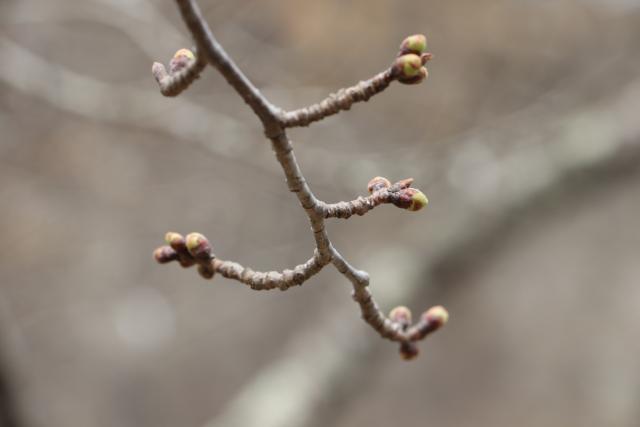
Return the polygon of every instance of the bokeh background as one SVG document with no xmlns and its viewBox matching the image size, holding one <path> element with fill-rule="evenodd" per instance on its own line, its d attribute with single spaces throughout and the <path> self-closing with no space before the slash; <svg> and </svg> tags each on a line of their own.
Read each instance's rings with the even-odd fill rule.
<svg viewBox="0 0 640 427">
<path fill-rule="evenodd" d="M 313 245 L 306 217 L 289 192 L 255 116 L 211 68 L 178 99 L 162 98 L 149 71 L 153 60 L 166 62 L 178 48 L 192 46 L 172 0 L 1 0 L 0 7 L 0 402 L 6 426 L 48 427 L 302 427 L 380 425 L 492 426 L 639 426 L 640 413 L 640 1 L 585 0 L 261 1 L 201 0 L 201 6 L 219 40 L 264 93 L 284 109 L 298 108 L 381 70 L 391 62 L 401 40 L 410 33 L 426 32 L 434 57 L 427 82 L 416 87 L 395 84 L 368 103 L 291 134 L 302 167 L 314 191 L 327 201 L 349 200 L 365 192 L 368 179 L 379 174 L 395 180 L 411 176 L 431 200 L 428 209 L 415 214 L 384 206 L 361 218 L 332 221 L 327 228 L 335 244 L 354 265 L 371 273 L 372 290 L 385 310 L 406 303 L 416 314 L 437 303 L 447 306 L 452 316 L 446 328 L 421 344 L 421 356 L 410 364 L 399 359 L 396 345 L 383 341 L 361 321 L 348 284 L 332 267 L 290 292 L 257 293 L 222 277 L 206 283 L 194 271 L 154 264 L 151 255 L 166 231 L 199 231 L 210 237 L 219 256 L 261 269 L 284 269 L 308 259 Z"/>
</svg>

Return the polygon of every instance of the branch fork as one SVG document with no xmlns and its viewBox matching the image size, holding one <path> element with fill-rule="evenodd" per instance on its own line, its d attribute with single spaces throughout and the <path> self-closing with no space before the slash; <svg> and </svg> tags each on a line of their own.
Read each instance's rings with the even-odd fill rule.
<svg viewBox="0 0 640 427">
<path fill-rule="evenodd" d="M 347 219 L 354 215 L 363 215 L 381 204 L 390 204 L 409 211 L 417 211 L 427 206 L 428 200 L 420 190 L 412 187 L 413 179 L 407 178 L 393 184 L 385 177 L 375 177 L 366 185 L 370 195 L 330 204 L 316 198 L 305 179 L 295 157 L 291 143 L 286 132 L 287 128 L 305 126 L 351 108 L 355 103 L 365 102 L 384 90 L 394 81 L 404 84 L 418 84 L 428 77 L 426 64 L 433 56 L 426 51 L 427 41 L 424 35 L 409 36 L 402 43 L 395 59 L 389 67 L 371 78 L 336 92 L 318 103 L 292 111 L 284 111 L 267 100 L 237 66 L 214 37 L 195 0 L 175 0 L 197 47 L 195 52 L 181 48 L 169 62 L 169 69 L 157 62 L 153 64 L 152 73 L 164 96 L 177 96 L 195 81 L 208 64 L 216 68 L 254 112 L 262 124 L 285 175 L 289 190 L 295 194 L 308 217 L 316 244 L 312 257 L 302 264 L 282 271 L 259 272 L 231 261 L 221 260 L 214 255 L 212 245 L 206 237 L 199 233 L 190 233 L 186 237 L 172 231 L 165 235 L 166 244 L 156 249 L 154 253 L 155 260 L 162 264 L 175 261 L 185 268 L 196 266 L 199 275 L 206 279 L 212 279 L 217 274 L 240 282 L 255 290 L 287 289 L 301 285 L 330 263 L 352 283 L 352 297 L 359 305 L 362 317 L 381 337 L 400 343 L 400 355 L 407 360 L 412 359 L 419 353 L 416 343 L 445 324 L 449 313 L 441 306 L 435 306 L 424 312 L 416 323 L 412 324 L 411 312 L 405 307 L 396 307 L 387 316 L 380 310 L 369 288 L 369 274 L 351 266 L 331 243 L 325 227 L 325 220 L 332 218 Z"/>
</svg>

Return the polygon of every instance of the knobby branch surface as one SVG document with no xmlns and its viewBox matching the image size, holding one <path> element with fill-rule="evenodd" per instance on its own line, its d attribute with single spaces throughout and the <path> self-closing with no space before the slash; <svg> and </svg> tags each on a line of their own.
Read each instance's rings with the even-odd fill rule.
<svg viewBox="0 0 640 427">
<path fill-rule="evenodd" d="M 389 204 L 411 211 L 417 211 L 427 205 L 428 200 L 420 190 L 411 187 L 413 179 L 404 179 L 393 184 L 384 177 L 375 177 L 368 184 L 369 196 L 359 197 L 352 201 L 329 204 L 316 198 L 306 181 L 296 159 L 286 128 L 305 126 L 350 108 L 355 103 L 365 101 L 384 90 L 394 81 L 406 84 L 421 83 L 428 75 L 425 63 L 433 57 L 426 50 L 427 43 L 424 35 L 413 35 L 404 40 L 394 61 L 386 70 L 349 88 L 342 89 L 316 104 L 293 111 L 284 111 L 267 100 L 237 66 L 214 37 L 195 0 L 175 0 L 196 45 L 195 53 L 181 48 L 170 61 L 168 70 L 160 63 L 153 63 L 152 72 L 164 96 L 176 96 L 192 84 L 208 64 L 216 68 L 259 118 L 285 175 L 289 190 L 295 194 L 308 217 L 314 237 L 316 247 L 313 255 L 307 262 L 283 271 L 258 272 L 231 261 L 220 260 L 214 254 L 209 240 L 201 233 L 190 233 L 186 237 L 174 232 L 167 233 L 165 239 L 167 244 L 156 249 L 154 256 L 159 263 L 177 262 L 183 267 L 197 266 L 198 274 L 207 279 L 212 279 L 216 273 L 245 284 L 255 290 L 286 289 L 302 284 L 330 263 L 349 280 L 353 288 L 352 297 L 359 305 L 363 319 L 383 337 L 400 343 L 400 355 L 406 359 L 413 359 L 418 353 L 417 342 L 446 323 L 449 314 L 442 306 L 435 306 L 424 312 L 417 322 L 413 323 L 409 309 L 402 306 L 394 308 L 387 317 L 378 306 L 369 288 L 369 275 L 349 264 L 332 244 L 325 227 L 325 220 L 331 218 L 346 219 L 354 215 L 362 215 L 382 204 Z"/>
</svg>

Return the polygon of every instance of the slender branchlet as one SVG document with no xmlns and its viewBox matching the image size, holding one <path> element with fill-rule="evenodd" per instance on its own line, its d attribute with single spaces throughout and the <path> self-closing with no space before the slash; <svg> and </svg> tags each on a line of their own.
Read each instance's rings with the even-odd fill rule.
<svg viewBox="0 0 640 427">
<path fill-rule="evenodd" d="M 153 63 L 152 72 L 164 96 L 176 96 L 188 87 L 200 74 L 208 64 L 216 68 L 254 112 L 261 122 L 284 173 L 289 190 L 296 195 L 309 220 L 315 243 L 315 249 L 311 258 L 304 263 L 282 271 L 259 272 L 231 261 L 223 261 L 214 255 L 212 245 L 206 237 L 199 233 L 190 233 L 186 237 L 172 231 L 165 235 L 166 244 L 154 250 L 154 258 L 161 264 L 175 261 L 185 268 L 195 267 L 202 278 L 211 279 L 217 274 L 241 282 L 255 290 L 288 289 L 293 286 L 301 285 L 327 265 L 331 264 L 348 279 L 353 288 L 352 297 L 359 305 L 362 317 L 379 335 L 400 344 L 400 354 L 404 360 L 414 359 L 419 353 L 416 343 L 445 324 L 448 319 L 448 312 L 441 306 L 430 307 L 413 325 L 411 312 L 405 307 L 395 307 L 387 318 L 376 302 L 369 287 L 369 274 L 350 265 L 332 244 L 325 227 L 325 220 L 331 218 L 347 219 L 354 215 L 363 215 L 379 205 L 388 204 L 410 211 L 417 211 L 427 206 L 428 200 L 420 190 L 412 187 L 413 179 L 407 178 L 394 183 L 383 177 L 375 177 L 366 186 L 370 194 L 347 202 L 327 203 L 316 198 L 303 175 L 286 132 L 286 128 L 304 126 L 351 108 L 354 103 L 365 101 L 383 91 L 394 81 L 405 84 L 418 84 L 429 76 L 425 65 L 433 56 L 426 51 L 427 41 L 424 35 L 409 36 L 402 42 L 396 57 L 388 68 L 369 79 L 336 92 L 318 103 L 292 111 L 286 111 L 274 105 L 256 88 L 224 50 L 214 37 L 195 0 L 175 0 L 196 45 L 195 54 L 186 49 L 179 49 L 170 62 L 168 71 L 161 63 Z"/>
<path fill-rule="evenodd" d="M 179 49 L 169 63 L 169 71 L 167 71 L 164 65 L 155 61 L 152 66 L 152 73 L 159 85 L 162 94 L 166 96 L 173 97 L 178 95 L 190 86 L 192 82 L 199 78 L 200 74 L 206 66 L 206 61 L 200 56 L 187 49 Z"/>
</svg>

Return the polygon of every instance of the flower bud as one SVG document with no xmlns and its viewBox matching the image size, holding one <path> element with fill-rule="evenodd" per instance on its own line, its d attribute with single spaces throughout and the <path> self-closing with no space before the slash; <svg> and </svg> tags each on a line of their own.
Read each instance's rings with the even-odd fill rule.
<svg viewBox="0 0 640 427">
<path fill-rule="evenodd" d="M 178 253 L 174 249 L 169 246 L 161 246 L 155 250 L 153 254 L 154 258 L 158 263 L 163 264 L 173 261 L 178 259 Z"/>
<path fill-rule="evenodd" d="M 401 342 L 399 352 L 403 360 L 407 360 L 408 361 L 413 359 L 417 357 L 419 353 L 419 349 L 414 342 Z"/>
<path fill-rule="evenodd" d="M 174 232 L 167 232 L 165 235 L 165 242 L 171 246 L 175 251 L 180 252 L 186 249 L 186 242 L 184 238 L 181 234 Z"/>
<path fill-rule="evenodd" d="M 417 84 L 424 80 L 428 75 L 428 71 L 423 65 L 423 58 L 415 54 L 411 53 L 400 56 L 396 59 L 392 67 L 392 73 L 398 81 L 404 84 Z"/>
<path fill-rule="evenodd" d="M 173 74 L 183 69 L 190 63 L 195 60 L 195 55 L 188 49 L 183 48 L 177 51 L 169 63 L 169 73 Z"/>
<path fill-rule="evenodd" d="M 369 193 L 371 193 L 390 187 L 391 185 L 390 181 L 386 178 L 378 176 L 370 180 L 368 184 L 368 189 Z"/>
<path fill-rule="evenodd" d="M 438 305 L 431 308 L 425 312 L 422 316 L 422 321 L 434 325 L 436 329 L 442 326 L 447 323 L 449 316 L 448 311 L 442 306 Z"/>
<path fill-rule="evenodd" d="M 406 54 L 396 58 L 393 68 L 395 75 L 400 79 L 409 79 L 417 76 L 420 74 L 420 70 L 422 66 L 422 60 L 418 55 L 414 54 Z"/>
<path fill-rule="evenodd" d="M 422 54 L 426 50 L 427 46 L 427 41 L 426 37 L 422 34 L 417 34 L 408 37 L 404 39 L 400 46 L 400 55 L 402 55 L 410 53 L 418 55 Z"/>
<path fill-rule="evenodd" d="M 419 74 L 413 77 L 409 78 L 398 78 L 398 81 L 403 84 L 418 84 L 420 83 L 428 77 L 428 72 L 427 68 L 423 66 L 419 69 Z"/>
<path fill-rule="evenodd" d="M 390 311 L 389 317 L 392 321 L 400 324 L 403 328 L 403 329 L 407 327 L 411 324 L 412 320 L 412 313 L 407 307 L 403 306 L 398 306 Z"/>
<path fill-rule="evenodd" d="M 423 208 L 428 204 L 428 200 L 426 196 L 421 191 L 414 188 L 407 188 L 392 194 L 391 202 L 397 207 L 411 211 L 417 211 Z"/>
<path fill-rule="evenodd" d="M 201 263 L 200 265 L 199 263 L 197 268 L 198 272 L 203 278 L 207 279 L 211 279 L 213 278 L 215 274 L 215 270 L 213 269 L 213 265 L 210 263 Z"/>
<path fill-rule="evenodd" d="M 173 58 L 186 57 L 186 58 L 191 60 L 195 60 L 195 56 L 193 52 L 191 50 L 184 48 L 177 50 L 176 52 L 173 57 Z"/>
<path fill-rule="evenodd" d="M 192 256 L 197 259 L 202 260 L 207 260 L 211 259 L 212 255 L 211 254 L 212 248 L 207 238 L 203 235 L 199 233 L 194 233 L 187 234 L 186 239 L 186 245 L 187 249 Z"/>
</svg>

